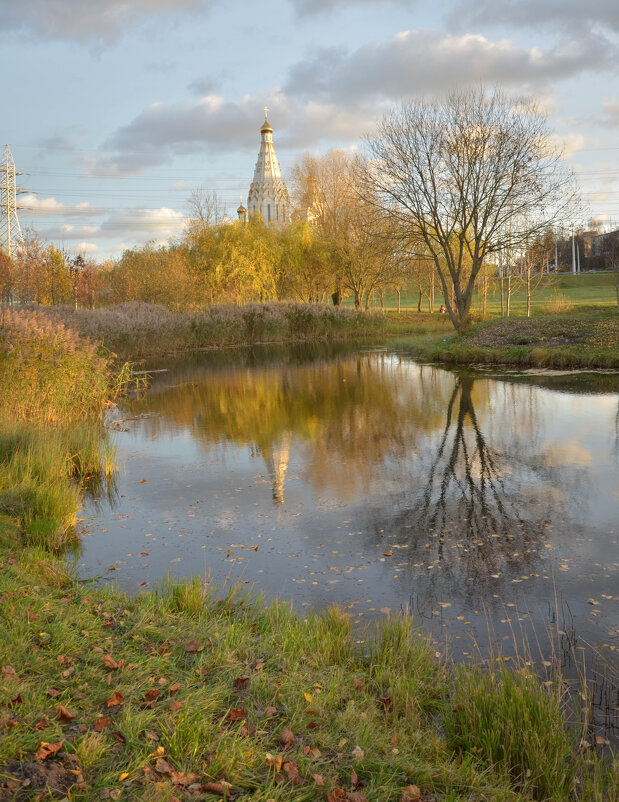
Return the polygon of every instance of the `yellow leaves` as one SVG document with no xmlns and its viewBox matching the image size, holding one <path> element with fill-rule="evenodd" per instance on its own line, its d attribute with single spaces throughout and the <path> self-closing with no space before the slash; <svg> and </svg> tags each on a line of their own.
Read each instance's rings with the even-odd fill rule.
<svg viewBox="0 0 619 802">
<path fill-rule="evenodd" d="M 305 692 L 303 694 L 304 698 L 307 702 L 311 704 L 313 700 L 313 698 L 312 694 Z"/>
<path fill-rule="evenodd" d="M 121 782 L 125 780 L 129 777 L 129 772 L 123 772 L 119 775 L 118 780 L 118 782 Z"/>
<path fill-rule="evenodd" d="M 275 756 L 270 753 L 266 753 L 265 757 L 266 765 L 271 768 L 274 768 L 276 773 L 277 773 L 281 770 L 283 758 L 282 755 L 275 755 Z"/>
</svg>

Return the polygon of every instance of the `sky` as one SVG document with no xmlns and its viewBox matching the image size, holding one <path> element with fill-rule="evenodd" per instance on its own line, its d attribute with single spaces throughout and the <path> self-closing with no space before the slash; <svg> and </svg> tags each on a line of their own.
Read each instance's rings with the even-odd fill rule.
<svg viewBox="0 0 619 802">
<path fill-rule="evenodd" d="M 507 92 L 536 98 L 548 115 L 548 124 L 577 176 L 587 208 L 579 224 L 594 218 L 606 226 L 619 227 L 619 2 L 615 0 L 434 0 L 265 0 L 253 3 L 227 0 L 0 0 L 0 62 L 4 76 L 0 142 L 9 143 L 26 192 L 19 197 L 19 222 L 69 252 L 104 260 L 150 241 L 160 244 L 180 235 L 190 211 L 188 198 L 197 187 L 217 194 L 233 218 L 241 196 L 245 203 L 259 146 L 264 105 L 268 106 L 274 141 L 285 179 L 302 153 L 362 147 L 362 139 L 391 107 L 411 98 L 441 95 L 466 86 L 499 85 Z"/>
</svg>

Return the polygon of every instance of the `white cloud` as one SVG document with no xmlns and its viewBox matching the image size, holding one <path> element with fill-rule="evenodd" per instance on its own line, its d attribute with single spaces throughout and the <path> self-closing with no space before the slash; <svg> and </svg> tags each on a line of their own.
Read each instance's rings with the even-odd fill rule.
<svg viewBox="0 0 619 802">
<path fill-rule="evenodd" d="M 557 149 L 562 152 L 564 157 L 570 159 L 579 151 L 583 150 L 587 145 L 591 144 L 592 139 L 582 134 L 570 132 L 564 133 L 555 133 L 550 136 L 550 140 Z"/>
<path fill-rule="evenodd" d="M 564 41 L 545 51 L 537 47 L 523 48 L 506 39 L 492 41 L 480 34 L 457 35 L 424 29 L 402 31 L 387 42 L 366 44 L 351 52 L 338 49 L 324 49 L 292 67 L 286 89 L 288 93 L 346 103 L 359 99 L 382 98 L 397 99 L 417 94 L 443 92 L 455 87 L 483 82 L 515 86 L 530 85 L 545 86 L 548 82 L 570 77 L 585 71 L 603 69 L 613 65 L 617 50 L 605 39 L 592 33 L 569 42 Z"/>
<path fill-rule="evenodd" d="M 12 31 L 32 33 L 44 39 L 82 42 L 110 42 L 135 25 L 151 19 L 156 15 L 174 15 L 205 10 L 214 5 L 217 0 L 0 0 L 3 34 Z"/>
<path fill-rule="evenodd" d="M 602 120 L 603 125 L 614 128 L 619 128 L 619 99 L 615 98 L 611 98 L 602 103 L 603 110 L 605 115 Z"/>
<path fill-rule="evenodd" d="M 97 253 L 100 251 L 100 247 L 95 243 L 83 241 L 77 244 L 74 249 L 76 253 L 84 255 Z"/>
<path fill-rule="evenodd" d="M 197 100 L 187 100 L 177 103 L 155 103 L 141 112 L 128 124 L 119 129 L 103 146 L 107 154 L 90 164 L 88 169 L 91 174 L 122 175 L 136 174 L 150 167 L 171 161 L 174 156 L 210 152 L 228 152 L 234 149 L 256 149 L 259 141 L 259 130 L 264 117 L 263 106 L 269 105 L 269 118 L 275 130 L 277 149 L 313 147 L 323 140 L 349 141 L 356 138 L 377 114 L 375 105 L 358 104 L 351 109 L 328 102 L 307 102 L 301 105 L 278 89 L 258 95 L 245 97 L 238 101 L 228 101 L 217 95 L 208 95 Z"/>
<path fill-rule="evenodd" d="M 184 215 L 180 212 L 167 207 L 163 207 L 156 209 L 147 209 L 133 208 L 120 210 L 107 217 L 102 223 L 100 227 L 101 236 L 108 238 L 114 238 L 131 234 L 145 234 L 149 237 L 168 238 L 178 233 L 182 229 L 184 221 Z"/>
<path fill-rule="evenodd" d="M 517 26 L 535 29 L 541 25 L 551 26 L 553 30 L 562 29 L 576 31 L 586 28 L 611 29 L 619 32 L 619 3 L 615 0 L 498 0 L 477 0 L 474 4 L 466 0 L 457 3 L 450 14 L 451 24 L 457 27 L 471 24 Z"/>
<path fill-rule="evenodd" d="M 83 215 L 96 214 L 100 212 L 100 207 L 94 206 L 88 202 L 82 202 L 72 206 L 68 206 L 53 197 L 41 198 L 32 192 L 19 197 L 18 202 L 18 210 L 27 214 L 31 213 L 39 215 L 57 215 L 72 214 Z"/>
</svg>

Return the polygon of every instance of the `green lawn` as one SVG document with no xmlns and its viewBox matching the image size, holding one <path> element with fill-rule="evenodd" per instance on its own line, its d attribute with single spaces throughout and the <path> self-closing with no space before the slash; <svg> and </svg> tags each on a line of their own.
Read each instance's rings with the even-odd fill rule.
<svg viewBox="0 0 619 802">
<path fill-rule="evenodd" d="M 614 273 L 576 274 L 560 273 L 555 275 L 535 276 L 531 279 L 532 295 L 532 312 L 536 313 L 541 311 L 559 295 L 574 306 L 616 306 L 617 300 Z M 522 278 L 512 279 L 511 312 L 516 315 L 526 314 L 526 292 Z M 487 314 L 492 315 L 500 314 L 500 290 L 498 281 L 489 281 L 487 304 Z M 401 306 L 403 310 L 417 309 L 418 293 L 413 291 L 401 295 Z M 386 293 L 384 299 L 385 307 L 389 309 L 397 308 L 397 297 L 395 293 Z M 473 302 L 473 308 L 476 313 L 482 313 L 483 303 L 481 296 L 477 293 Z M 437 284 L 435 292 L 435 308 L 439 309 L 441 302 L 440 291 Z M 428 298 L 424 297 L 422 305 L 423 312 L 428 310 Z M 372 307 L 379 307 L 379 298 L 375 295 Z M 506 294 L 506 281 L 504 290 Z"/>
</svg>

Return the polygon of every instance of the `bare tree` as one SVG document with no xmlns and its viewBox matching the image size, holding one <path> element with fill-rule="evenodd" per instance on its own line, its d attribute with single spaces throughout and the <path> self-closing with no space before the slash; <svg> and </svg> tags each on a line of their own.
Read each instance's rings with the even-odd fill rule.
<svg viewBox="0 0 619 802">
<path fill-rule="evenodd" d="M 384 213 L 393 218 L 405 238 L 417 237 L 433 259 L 441 283 L 447 309 L 458 332 L 470 325 L 470 310 L 476 278 L 485 261 L 494 253 L 523 244 L 534 234 L 547 228 L 554 219 L 569 219 L 575 200 L 574 181 L 549 137 L 545 118 L 533 103 L 515 103 L 499 90 L 490 91 L 480 88 L 451 94 L 444 100 L 421 100 L 402 105 L 384 117 L 375 134 L 367 137 L 368 158 L 365 173 L 367 197 L 376 199 Z"/>
<path fill-rule="evenodd" d="M 215 191 L 210 191 L 202 186 L 198 186 L 192 192 L 187 201 L 191 216 L 191 226 L 200 228 L 207 227 L 219 224 L 224 221 L 226 214 L 225 204 Z"/>
</svg>

